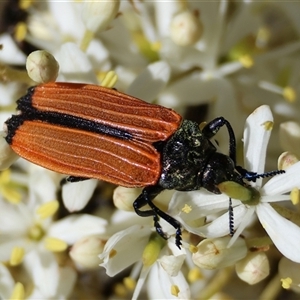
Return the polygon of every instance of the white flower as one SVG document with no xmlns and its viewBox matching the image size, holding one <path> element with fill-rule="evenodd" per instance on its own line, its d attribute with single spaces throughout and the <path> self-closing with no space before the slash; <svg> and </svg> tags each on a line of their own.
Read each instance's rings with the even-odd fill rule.
<svg viewBox="0 0 300 300">
<path fill-rule="evenodd" d="M 185 250 L 179 250 L 175 244 L 173 237 L 166 241 L 156 234 L 151 235 L 152 231 L 150 226 L 144 225 L 134 225 L 113 235 L 107 242 L 103 252 L 99 257 L 102 263 L 99 265 L 105 268 L 108 275 L 113 276 L 120 272 L 131 265 L 135 264 L 131 273 L 130 278 L 137 282 L 132 298 L 137 299 L 146 280 L 147 276 L 150 276 L 147 284 L 153 288 L 153 281 L 155 281 L 155 286 L 157 289 L 155 294 L 168 298 L 172 297 L 173 290 L 176 286 L 179 290 L 176 295 L 181 299 L 189 298 L 189 288 L 185 279 L 181 271 L 181 268 L 186 256 Z M 156 277 L 160 278 L 158 283 L 155 279 Z M 161 222 L 166 225 L 164 221 Z"/>
<path fill-rule="evenodd" d="M 236 229 L 233 239 L 230 244 L 232 244 L 235 240 L 250 223 L 254 215 L 256 214 L 260 222 L 272 240 L 274 244 L 283 255 L 296 262 L 300 262 L 299 242 L 300 238 L 300 227 L 291 221 L 282 216 L 272 207 L 271 203 L 290 200 L 290 196 L 286 194 L 295 188 L 300 189 L 300 161 L 286 170 L 286 173 L 274 176 L 264 185 L 262 185 L 262 179 L 257 179 L 255 183 L 250 183 L 254 188 L 259 191 L 260 196 L 259 203 L 254 205 L 249 204 L 245 205 L 241 201 L 233 200 L 234 212 L 234 222 Z M 229 221 L 228 212 L 213 220 L 209 224 L 199 227 L 199 218 L 223 211 L 228 207 L 228 196 L 224 195 L 213 195 L 205 191 L 189 192 L 186 198 L 179 192 L 175 193 L 170 204 L 170 210 L 179 214 L 177 219 L 183 223 L 186 229 L 194 233 L 209 237 L 218 237 L 223 236 L 229 233 Z M 272 114 L 268 106 L 261 106 L 250 115 L 246 122 L 244 134 L 244 146 L 245 168 L 251 172 L 263 173 L 265 164 L 266 150 L 271 131 L 273 120 Z M 190 205 L 192 209 L 190 214 L 187 214 L 182 211 L 183 205 Z"/>
<path fill-rule="evenodd" d="M 30 275 L 38 292 L 42 298 L 49 297 L 55 297 L 64 291 L 69 293 L 75 284 L 76 274 L 73 269 L 60 267 L 53 252 L 60 252 L 66 250 L 67 246 L 72 244 L 79 239 L 85 236 L 102 234 L 105 230 L 106 221 L 98 217 L 89 215 L 74 215 L 68 216 L 58 221 L 53 221 L 53 216 L 58 208 L 58 202 L 54 200 L 56 189 L 51 177 L 51 173 L 41 168 L 34 167 L 30 174 L 28 183 L 29 189 L 29 196 L 21 202 L 17 204 L 7 203 L 2 197 L 0 200 L 1 211 L 5 212 L 0 219 L 0 259 L 3 263 L 8 261 L 12 267 L 23 262 L 26 269 Z M 66 271 L 69 275 L 64 280 L 64 287 L 61 286 L 62 276 Z"/>
</svg>

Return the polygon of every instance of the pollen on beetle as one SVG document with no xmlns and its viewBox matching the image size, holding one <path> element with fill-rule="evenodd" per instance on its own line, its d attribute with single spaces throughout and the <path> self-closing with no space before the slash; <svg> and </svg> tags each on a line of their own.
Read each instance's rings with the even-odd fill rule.
<svg viewBox="0 0 300 300">
<path fill-rule="evenodd" d="M 9 264 L 12 266 L 16 266 L 22 263 L 24 256 L 25 252 L 24 248 L 20 247 L 14 247 L 12 250 L 10 257 Z"/>
<path fill-rule="evenodd" d="M 292 279 L 289 277 L 285 277 L 287 278 L 282 278 L 281 280 L 282 288 L 287 289 L 289 289 L 291 287 L 292 283 Z"/>
<path fill-rule="evenodd" d="M 17 282 L 14 287 L 12 292 L 9 298 L 10 299 L 25 299 L 25 290 L 23 284 L 19 282 Z"/>
</svg>

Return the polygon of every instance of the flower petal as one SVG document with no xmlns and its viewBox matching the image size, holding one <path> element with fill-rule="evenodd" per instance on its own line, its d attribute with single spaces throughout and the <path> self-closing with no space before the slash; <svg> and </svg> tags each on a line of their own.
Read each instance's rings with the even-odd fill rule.
<svg viewBox="0 0 300 300">
<path fill-rule="evenodd" d="M 59 268 L 53 253 L 46 251 L 36 249 L 27 254 L 24 258 L 24 263 L 27 271 L 33 279 L 34 284 L 41 292 L 45 298 L 50 298 L 55 296 L 57 292 L 58 285 L 62 278 L 60 276 Z M 66 280 L 66 278 L 63 279 Z"/>
<path fill-rule="evenodd" d="M 191 295 L 189 285 L 186 280 L 182 272 L 179 272 L 177 276 L 170 276 L 164 270 L 160 264 L 154 264 L 151 269 L 148 276 L 148 295 L 149 299 L 190 299 Z M 175 287 L 178 293 L 174 294 L 172 291 Z"/>
<path fill-rule="evenodd" d="M 146 69 L 134 80 L 127 91 L 128 94 L 141 99 L 148 102 L 152 102 L 157 96 L 160 91 L 164 88 L 168 81 L 170 76 L 170 67 L 165 61 L 159 61 L 152 64 L 148 65 Z"/>
<path fill-rule="evenodd" d="M 293 165 L 287 169 L 285 173 L 273 177 L 261 188 L 260 192 L 262 196 L 265 195 L 269 196 L 274 195 L 283 194 L 287 192 L 289 192 L 294 188 L 300 188 L 300 162 L 298 162 Z"/>
<path fill-rule="evenodd" d="M 192 231 L 194 233 L 210 238 L 214 238 L 221 237 L 225 235 L 229 234 L 229 213 L 227 212 L 222 215 L 214 220 L 210 223 L 204 226 L 198 228 Z M 240 206 L 235 207 L 233 212 L 234 216 L 234 227 L 236 228 L 240 224 L 243 219 L 245 214 L 246 214 L 247 210 L 246 206 L 242 205 L 238 205 Z"/>
<path fill-rule="evenodd" d="M 107 275 L 113 277 L 127 267 L 131 265 L 137 261 L 141 259 L 144 249 L 149 240 L 151 231 L 150 227 L 146 226 L 135 225 L 125 230 L 120 231 L 113 235 L 107 242 L 104 249 L 103 253 L 99 255 L 100 260 L 104 261 L 99 265 L 106 269 Z"/>
<path fill-rule="evenodd" d="M 13 278 L 7 268 L 1 263 L 0 266 L 0 298 L 3 299 L 8 299 L 10 296 L 13 289 L 15 283 Z"/>
<path fill-rule="evenodd" d="M 300 227 L 288 220 L 279 215 L 268 203 L 258 204 L 257 209 L 256 209 L 258 217 L 262 225 L 272 240 L 274 244 L 281 253 L 286 257 L 291 260 L 295 262 L 300 263 L 300 253 L 299 249 L 300 233 Z"/>
<path fill-rule="evenodd" d="M 245 162 L 244 163 L 247 170 L 259 173 L 263 173 L 265 164 L 266 150 L 271 133 L 271 131 L 267 125 L 267 122 L 273 122 L 273 117 L 270 108 L 266 105 L 262 105 L 253 112 L 247 119 L 245 124 L 244 135 Z M 258 179 L 256 185 L 257 186 L 261 186 L 262 179 Z"/>
<path fill-rule="evenodd" d="M 68 244 L 72 244 L 83 237 L 91 235 L 99 235 L 104 233 L 107 221 L 99 217 L 94 216 L 85 214 L 72 215 L 58 221 L 52 224 L 48 232 L 48 236 L 58 238 L 68 243 Z"/>
<path fill-rule="evenodd" d="M 64 204 L 67 209 L 71 212 L 78 211 L 85 207 L 88 202 L 92 196 L 93 193 L 97 185 L 98 180 L 94 179 L 89 179 L 91 180 L 87 180 L 79 182 L 72 182 L 64 184 L 62 190 L 62 195 Z"/>
</svg>

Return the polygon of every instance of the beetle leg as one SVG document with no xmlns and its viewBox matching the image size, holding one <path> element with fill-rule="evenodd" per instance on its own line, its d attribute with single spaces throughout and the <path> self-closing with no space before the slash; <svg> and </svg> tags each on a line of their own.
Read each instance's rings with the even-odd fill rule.
<svg viewBox="0 0 300 300">
<path fill-rule="evenodd" d="M 64 178 L 60 181 L 60 185 L 62 186 L 67 183 L 72 182 L 77 182 L 87 180 L 91 178 L 82 177 L 70 176 L 69 176 Z"/>
<path fill-rule="evenodd" d="M 209 139 L 210 139 L 219 131 L 221 127 L 226 126 L 229 136 L 229 157 L 233 160 L 235 166 L 236 164 L 236 142 L 235 135 L 233 129 L 228 121 L 222 117 L 218 117 L 213 120 L 205 125 L 206 126 L 202 129 L 202 133 Z"/>
<path fill-rule="evenodd" d="M 176 244 L 180 250 L 181 242 L 181 225 L 177 220 L 160 210 L 152 201 L 163 189 L 162 187 L 158 186 L 151 186 L 143 189 L 142 194 L 134 201 L 133 206 L 136 213 L 140 216 L 144 217 L 149 216 L 153 216 L 154 225 L 158 234 L 165 239 L 169 238 L 163 231 L 159 222 L 158 215 L 166 221 L 176 229 Z M 152 210 L 141 211 L 140 208 L 148 204 Z"/>
</svg>

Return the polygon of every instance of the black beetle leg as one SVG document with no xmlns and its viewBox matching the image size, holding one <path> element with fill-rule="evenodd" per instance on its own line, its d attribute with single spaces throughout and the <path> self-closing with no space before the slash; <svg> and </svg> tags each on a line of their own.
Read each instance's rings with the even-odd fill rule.
<svg viewBox="0 0 300 300">
<path fill-rule="evenodd" d="M 62 186 L 67 183 L 72 182 L 78 182 L 86 180 L 89 180 L 90 178 L 83 177 L 69 176 L 64 178 L 60 181 L 60 185 Z"/>
<path fill-rule="evenodd" d="M 210 139 L 225 125 L 227 129 L 229 136 L 229 157 L 233 160 L 235 166 L 236 164 L 236 142 L 235 135 L 233 129 L 228 121 L 222 117 L 218 117 L 205 125 L 206 126 L 202 129 L 202 133 L 209 139 Z"/>
<path fill-rule="evenodd" d="M 159 209 L 152 201 L 163 189 L 159 186 L 151 186 L 143 189 L 142 194 L 134 201 L 133 206 L 136 213 L 140 216 L 144 217 L 149 216 L 153 216 L 154 223 L 156 230 L 159 235 L 165 239 L 169 238 L 163 231 L 159 222 L 158 215 L 166 221 L 176 229 L 176 244 L 180 250 L 181 242 L 181 226 L 179 222 L 175 219 L 170 216 Z M 142 211 L 140 208 L 148 204 L 151 208 L 151 210 Z"/>
</svg>

